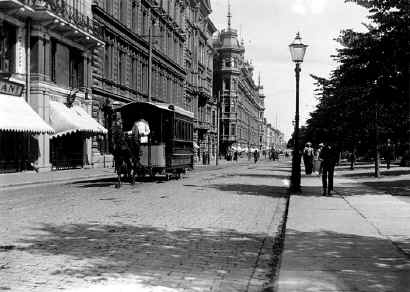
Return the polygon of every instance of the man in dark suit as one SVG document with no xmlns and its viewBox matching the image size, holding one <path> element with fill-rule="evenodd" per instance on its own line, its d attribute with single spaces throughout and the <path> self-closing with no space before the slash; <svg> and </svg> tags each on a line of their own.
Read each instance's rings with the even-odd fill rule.
<svg viewBox="0 0 410 292">
<path fill-rule="evenodd" d="M 334 145 L 330 143 L 326 143 L 324 147 L 319 154 L 319 158 L 322 162 L 322 177 L 323 195 L 326 196 L 326 195 L 331 196 L 333 191 L 333 184 L 334 172 L 335 166 L 338 160 L 338 153 Z"/>
</svg>

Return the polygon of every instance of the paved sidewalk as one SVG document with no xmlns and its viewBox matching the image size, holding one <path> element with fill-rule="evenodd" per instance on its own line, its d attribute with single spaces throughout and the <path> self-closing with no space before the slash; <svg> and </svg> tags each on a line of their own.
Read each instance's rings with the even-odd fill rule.
<svg viewBox="0 0 410 292">
<path fill-rule="evenodd" d="M 321 197 L 320 177 L 302 177 L 303 193 L 298 195 L 292 195 L 290 200 L 284 247 L 277 285 L 277 292 L 321 291 L 366 292 L 403 292 L 410 291 L 410 205 L 387 193 L 388 189 L 377 189 L 367 183 L 366 175 L 361 175 L 362 181 L 357 181 L 360 176 L 360 170 L 350 177 L 347 172 L 339 170 L 335 182 L 336 195 L 332 197 Z M 377 180 L 379 186 L 388 183 L 389 177 Z M 407 177 L 400 178 L 407 181 Z M 404 175 L 409 176 L 405 171 Z"/>
<path fill-rule="evenodd" d="M 33 171 L 27 171 L 16 173 L 12 173 L 0 174 L 0 189 L 5 188 L 26 186 L 42 184 L 50 184 L 70 182 L 78 181 L 83 180 L 88 180 L 110 178 L 115 177 L 114 168 L 84 168 L 82 169 L 75 169 L 63 170 L 44 172 L 37 173 Z"/>
</svg>

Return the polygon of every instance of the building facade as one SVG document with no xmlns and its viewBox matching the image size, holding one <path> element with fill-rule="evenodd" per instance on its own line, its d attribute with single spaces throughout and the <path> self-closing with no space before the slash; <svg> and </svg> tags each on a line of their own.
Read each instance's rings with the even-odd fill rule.
<svg viewBox="0 0 410 292">
<path fill-rule="evenodd" d="M 185 19 L 186 1 L 166 0 L 155 1 L 149 0 L 94 0 L 92 8 L 94 20 L 104 28 L 103 35 L 105 47 L 98 47 L 94 49 L 93 60 L 93 114 L 107 129 L 111 128 L 111 113 L 113 106 L 134 101 L 154 101 L 172 104 L 188 108 L 184 97 L 186 73 L 184 56 L 186 35 L 185 34 Z M 112 160 L 109 135 L 101 139 L 94 139 L 93 148 L 94 165 L 110 165 Z"/>
<path fill-rule="evenodd" d="M 193 112 L 195 117 L 194 124 L 194 146 L 196 152 L 194 158 L 196 163 L 208 164 L 216 160 L 217 130 L 217 108 L 216 99 L 213 94 L 213 59 L 212 36 L 216 30 L 214 25 L 209 18 L 210 13 L 212 12 L 209 0 L 200 0 L 200 1 L 188 0 L 185 12 L 187 40 L 185 46 L 185 66 L 187 74 L 186 78 L 185 109 Z"/>
<path fill-rule="evenodd" d="M 279 130 L 275 128 L 269 123 L 264 123 L 264 134 L 263 139 L 264 143 L 263 144 L 265 149 L 267 149 L 284 150 L 286 147 L 284 139 L 284 134 Z"/>
<path fill-rule="evenodd" d="M 220 152 L 223 156 L 233 149 L 238 149 L 248 151 L 260 150 L 262 148 L 263 130 L 264 97 L 262 85 L 254 83 L 254 68 L 250 61 L 245 60 L 245 48 L 242 42 L 238 41 L 238 31 L 230 27 L 230 13 L 228 13 L 228 25 L 227 29 L 221 31 L 214 40 L 214 93 L 220 97 L 221 106 L 220 117 Z"/>
<path fill-rule="evenodd" d="M 9 1 L 0 1 L 0 72 L 2 83 L 16 84 L 22 88 L 21 98 L 29 105 L 28 109 L 21 99 L 9 99 L 16 105 L 6 113 L 15 118 L 14 125 L 5 126 L 0 124 L 0 146 L 2 154 L 1 170 L 12 171 L 33 168 L 37 170 L 49 170 L 53 167 L 59 168 L 83 166 L 91 162 L 91 136 L 104 134 L 105 130 L 93 121 L 90 116 L 92 100 L 91 87 L 91 48 L 104 45 L 99 39 L 100 27 L 94 23 L 91 17 L 91 1 L 73 0 L 53 0 L 23 1 L 11 0 Z M 32 110 L 46 125 L 51 126 L 51 130 L 36 129 L 36 122 L 29 119 Z M 8 150 L 13 150 L 14 154 L 6 154 Z M 8 97 L 2 95 L 3 102 Z M 76 115 L 80 117 L 75 121 Z"/>
<path fill-rule="evenodd" d="M 194 130 L 195 162 L 204 161 L 209 162 L 209 156 L 215 160 L 216 146 L 216 104 L 212 94 L 212 46 L 211 38 L 216 29 L 208 17 L 211 12 L 209 0 L 196 1 L 192 0 L 95 0 L 92 9 L 93 17 L 104 29 L 103 36 L 106 47 L 95 47 L 93 57 L 93 116 L 107 128 L 111 127 L 111 111 L 116 105 L 134 101 L 153 101 L 176 105 L 194 113 L 195 117 Z M 109 135 L 101 139 L 94 139 L 93 148 L 93 164 L 98 165 L 110 165 L 112 160 Z"/>
</svg>

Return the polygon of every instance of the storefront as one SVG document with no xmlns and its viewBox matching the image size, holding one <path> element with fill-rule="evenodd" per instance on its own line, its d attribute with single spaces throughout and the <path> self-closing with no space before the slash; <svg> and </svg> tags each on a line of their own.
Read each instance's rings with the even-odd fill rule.
<svg viewBox="0 0 410 292">
<path fill-rule="evenodd" d="M 54 134 L 54 129 L 47 124 L 31 107 L 23 98 L 19 96 L 21 93 L 21 89 L 16 89 L 20 92 L 16 92 L 12 87 L 17 88 L 20 86 L 8 81 L 1 80 L 0 83 L 0 98 L 0 172 L 13 172 L 34 169 L 36 169 L 35 163 L 39 155 L 39 146 L 36 137 L 39 134 Z M 16 94 L 15 95 L 3 94 L 7 92 Z"/>
<path fill-rule="evenodd" d="M 73 105 L 69 107 L 60 102 L 54 101 L 50 101 L 50 124 L 55 131 L 50 140 L 50 161 L 53 169 L 61 169 L 81 167 L 90 164 L 91 136 L 102 135 L 107 134 L 107 130 L 90 116 L 80 105 Z"/>
</svg>

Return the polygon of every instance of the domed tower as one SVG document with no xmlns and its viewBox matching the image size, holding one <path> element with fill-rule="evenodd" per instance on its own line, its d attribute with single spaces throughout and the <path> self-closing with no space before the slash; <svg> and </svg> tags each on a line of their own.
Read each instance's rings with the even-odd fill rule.
<svg viewBox="0 0 410 292">
<path fill-rule="evenodd" d="M 253 79 L 254 65 L 245 59 L 245 51 L 244 42 L 238 40 L 238 30 L 231 28 L 231 16 L 230 6 L 228 3 L 227 28 L 221 31 L 214 40 L 214 49 L 216 53 L 214 57 L 214 94 L 220 99 L 220 125 L 219 129 L 220 149 L 220 154 L 227 154 L 233 151 L 253 151 L 261 148 L 261 122 L 263 118 L 263 101 L 264 97 L 263 93 L 259 94 L 262 90 L 262 86 L 255 83 Z"/>
<path fill-rule="evenodd" d="M 214 94 L 218 96 L 220 103 L 220 148 L 221 154 L 226 154 L 229 148 L 237 144 L 236 130 L 238 96 L 237 95 L 238 81 L 241 74 L 241 68 L 244 64 L 244 56 L 245 48 L 238 38 L 238 30 L 231 28 L 231 16 L 230 4 L 228 4 L 227 28 L 222 30 L 214 40 L 214 48 L 215 52 L 214 59 Z"/>
</svg>

